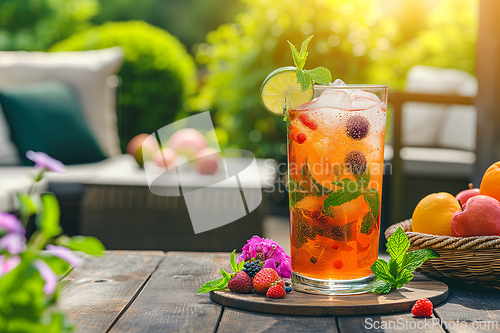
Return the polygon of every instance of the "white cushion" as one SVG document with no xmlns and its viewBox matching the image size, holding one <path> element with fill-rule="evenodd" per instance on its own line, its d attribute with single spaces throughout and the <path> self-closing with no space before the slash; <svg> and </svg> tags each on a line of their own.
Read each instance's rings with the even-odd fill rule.
<svg viewBox="0 0 500 333">
<path fill-rule="evenodd" d="M 51 80 L 57 80 L 71 85 L 77 92 L 86 119 L 101 149 L 106 156 L 114 156 L 120 153 L 120 149 L 117 125 L 116 106 L 116 89 L 108 84 L 108 78 L 118 72 L 123 61 L 124 51 L 119 47 L 109 48 L 110 49 L 72 52 L 54 52 L 50 53 L 40 52 L 0 52 L 0 87 L 18 84 Z M 1 130 L 5 125 L 5 121 L 0 116 L 0 150 L 5 144 L 5 132 Z M 7 158 L 3 159 L 0 154 L 0 164 L 6 164 Z"/>
<path fill-rule="evenodd" d="M 475 150 L 476 128 L 476 106 L 450 105 L 423 103 L 405 103 L 403 107 L 402 140 L 404 145 L 426 147 L 441 147 L 467 150 L 471 151 Z M 424 66 L 414 66 L 408 71 L 406 88 L 407 92 L 438 94 L 456 94 L 466 96 L 475 96 L 477 92 L 477 80 L 468 73 L 457 69 L 439 68 Z"/>
<path fill-rule="evenodd" d="M 2 110 L 0 104 L 0 165 L 15 165 L 20 164 L 20 161 L 17 149 L 13 143 L 10 138 L 10 130 L 8 126 Z"/>
</svg>

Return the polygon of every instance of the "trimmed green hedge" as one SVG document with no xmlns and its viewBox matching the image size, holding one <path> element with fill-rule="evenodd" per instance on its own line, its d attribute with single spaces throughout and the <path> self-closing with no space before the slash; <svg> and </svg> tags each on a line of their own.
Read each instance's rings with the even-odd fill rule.
<svg viewBox="0 0 500 333">
<path fill-rule="evenodd" d="M 150 133 L 174 121 L 177 115 L 182 108 L 185 99 L 194 93 L 196 86 L 196 67 L 192 58 L 187 52 L 183 44 L 176 38 L 165 31 L 140 21 L 130 21 L 126 22 L 112 22 L 88 29 L 54 45 L 49 51 L 75 51 L 101 49 L 120 45 L 125 51 L 125 60 L 119 74 L 122 80 L 119 98 L 119 128 L 122 151 L 124 151 L 127 144 L 135 135 L 142 133 Z"/>
</svg>

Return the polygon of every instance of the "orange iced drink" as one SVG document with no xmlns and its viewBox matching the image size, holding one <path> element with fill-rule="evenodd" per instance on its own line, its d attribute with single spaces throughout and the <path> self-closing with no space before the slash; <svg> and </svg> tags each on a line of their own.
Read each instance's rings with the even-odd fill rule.
<svg viewBox="0 0 500 333">
<path fill-rule="evenodd" d="M 347 280 L 364 278 L 371 275 L 370 266 L 377 260 L 380 223 L 380 206 L 382 191 L 383 165 L 386 117 L 386 102 L 387 90 L 386 86 L 314 86 L 315 96 L 313 100 L 287 112 L 289 181 L 291 248 L 292 271 L 296 275 L 306 278 L 325 280 Z"/>
</svg>

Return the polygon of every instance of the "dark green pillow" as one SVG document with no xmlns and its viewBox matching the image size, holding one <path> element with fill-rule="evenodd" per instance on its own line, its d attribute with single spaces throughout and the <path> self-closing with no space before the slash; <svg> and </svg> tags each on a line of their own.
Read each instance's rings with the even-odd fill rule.
<svg viewBox="0 0 500 333">
<path fill-rule="evenodd" d="M 85 119 L 76 94 L 72 86 L 56 81 L 47 81 L 36 83 L 10 87 L 0 89 L 0 103 L 11 132 L 11 139 L 17 147 L 22 161 L 24 165 L 34 165 L 31 161 L 27 159 L 25 154 L 29 150 L 45 152 L 50 156 L 66 164 L 75 164 L 95 162 L 100 161 L 106 158 L 93 135 Z"/>
</svg>

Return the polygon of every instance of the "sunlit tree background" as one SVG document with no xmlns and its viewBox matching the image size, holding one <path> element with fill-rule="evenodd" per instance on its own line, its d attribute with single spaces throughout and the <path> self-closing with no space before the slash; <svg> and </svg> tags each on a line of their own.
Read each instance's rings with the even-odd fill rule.
<svg viewBox="0 0 500 333">
<path fill-rule="evenodd" d="M 198 75 L 193 77 L 193 86 L 198 86 L 197 93 L 185 95 L 184 101 L 175 108 L 164 107 L 170 118 L 181 117 L 197 112 L 209 110 L 213 116 L 219 141 L 222 147 L 249 148 L 259 157 L 284 158 L 285 127 L 279 118 L 268 115 L 260 105 L 259 90 L 262 82 L 269 72 L 279 67 L 293 65 L 287 39 L 297 45 L 310 35 L 314 34 L 305 68 L 324 66 L 330 69 L 334 78 L 340 78 L 349 83 L 383 83 L 397 89 L 404 89 L 407 71 L 416 64 L 461 69 L 474 74 L 478 16 L 478 0 L 240 0 L 182 0 L 5 0 L 0 3 L 0 50 L 47 50 L 54 44 L 92 26 L 97 26 L 110 21 L 142 20 L 152 25 L 166 30 L 180 41 L 196 62 Z M 147 129 L 133 128 L 139 133 Z M 144 101 L 146 111 L 149 101 Z"/>
</svg>

